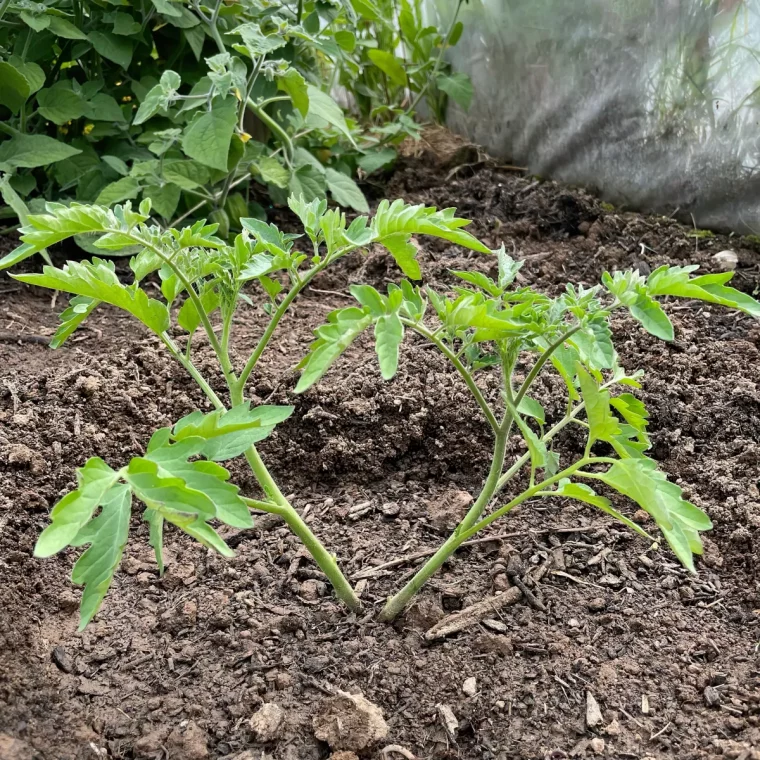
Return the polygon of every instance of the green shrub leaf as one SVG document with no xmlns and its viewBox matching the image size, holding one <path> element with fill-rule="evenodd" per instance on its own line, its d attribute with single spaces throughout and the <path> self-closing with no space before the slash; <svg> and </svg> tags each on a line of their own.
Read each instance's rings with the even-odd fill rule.
<svg viewBox="0 0 760 760">
<path fill-rule="evenodd" d="M 190 157 L 207 166 L 227 172 L 227 161 L 230 145 L 237 121 L 237 107 L 235 101 L 231 99 L 227 100 L 213 107 L 211 111 L 205 112 L 197 116 L 186 129 L 182 141 L 183 150 Z"/>
</svg>

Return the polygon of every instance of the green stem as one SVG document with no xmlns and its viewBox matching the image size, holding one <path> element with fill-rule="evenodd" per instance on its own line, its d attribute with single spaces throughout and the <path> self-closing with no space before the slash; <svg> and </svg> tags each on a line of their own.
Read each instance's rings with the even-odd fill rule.
<svg viewBox="0 0 760 760">
<path fill-rule="evenodd" d="M 235 382 L 234 374 L 230 365 L 229 357 L 225 355 L 201 300 L 192 284 L 181 270 L 170 257 L 165 256 L 161 250 L 143 238 L 131 232 L 124 232 L 120 230 L 109 230 L 129 237 L 137 243 L 152 251 L 166 264 L 174 271 L 195 306 L 202 324 L 214 351 L 219 358 L 222 370 L 228 383 L 231 384 Z"/>
<path fill-rule="evenodd" d="M 280 321 L 294 300 L 303 289 L 328 262 L 327 258 L 325 261 L 309 270 L 301 279 L 296 281 L 276 310 L 240 375 L 236 383 L 241 394 L 249 378 L 259 359 L 272 337 Z"/>
<path fill-rule="evenodd" d="M 292 161 L 294 153 L 294 146 L 289 136 L 285 130 L 256 103 L 249 96 L 247 99 L 247 107 L 274 133 L 275 133 L 285 148 L 284 156 L 288 165 L 290 165 Z"/>
<path fill-rule="evenodd" d="M 530 387 L 553 353 L 569 338 L 581 329 L 581 325 L 577 325 L 559 338 L 546 349 L 535 363 L 520 388 L 514 400 L 515 407 L 519 406 L 520 403 Z"/>
<path fill-rule="evenodd" d="M 494 494 L 503 465 L 506 448 L 506 434 L 500 429 L 496 436 L 492 462 L 488 477 L 476 501 L 455 531 L 438 550 L 400 591 L 388 600 L 379 617 L 381 621 L 389 622 L 402 612 L 412 599 L 429 579 L 456 550 L 462 542 L 461 536 L 479 519 Z"/>
<path fill-rule="evenodd" d="M 309 552 L 319 567 L 325 574 L 333 587 L 337 596 L 351 611 L 355 612 L 361 609 L 361 603 L 338 565 L 334 556 L 330 554 L 291 504 L 286 499 L 267 469 L 256 448 L 252 445 L 245 454 L 247 460 L 258 481 L 271 503 L 249 500 L 244 500 L 250 505 L 280 515 L 291 530 L 298 537 Z"/>
<path fill-rule="evenodd" d="M 434 344 L 449 360 L 457 370 L 483 412 L 492 430 L 496 433 L 499 428 L 499 423 L 496 418 L 482 393 L 476 384 L 472 375 L 453 351 L 439 338 L 422 325 L 407 319 L 402 319 L 403 323 Z"/>
<path fill-rule="evenodd" d="M 585 465 L 595 463 L 595 459 L 583 459 L 559 473 L 530 488 L 489 516 L 465 529 L 462 524 L 414 576 L 405 587 L 387 602 L 379 617 L 381 621 L 390 622 L 402 611 L 425 583 L 463 543 L 496 520 L 505 515 L 515 507 L 536 495 L 545 488 L 570 475 Z"/>
<path fill-rule="evenodd" d="M 0 18 L 1 20 L 6 11 L 10 4 L 10 0 L 2 0 L 2 2 L 0 2 Z"/>
</svg>

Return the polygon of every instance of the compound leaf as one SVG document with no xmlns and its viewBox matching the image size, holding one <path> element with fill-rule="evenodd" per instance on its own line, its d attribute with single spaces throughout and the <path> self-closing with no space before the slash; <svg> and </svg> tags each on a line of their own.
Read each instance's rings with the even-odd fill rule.
<svg viewBox="0 0 760 760">
<path fill-rule="evenodd" d="M 129 312 L 154 332 L 160 334 L 169 328 L 169 313 L 166 305 L 159 301 L 148 297 L 145 291 L 135 286 L 125 286 L 118 279 L 111 263 L 95 258 L 91 262 L 84 261 L 78 262 L 70 261 L 61 269 L 50 266 L 45 266 L 42 273 L 33 273 L 13 275 L 15 279 L 26 283 L 87 297 L 111 304 Z"/>
<path fill-rule="evenodd" d="M 610 395 L 608 391 L 600 389 L 593 378 L 579 362 L 577 369 L 582 398 L 585 403 L 587 417 L 589 425 L 589 440 L 592 444 L 595 440 L 612 441 L 614 437 L 620 434 L 621 430 L 618 421 L 610 410 Z"/>
</svg>

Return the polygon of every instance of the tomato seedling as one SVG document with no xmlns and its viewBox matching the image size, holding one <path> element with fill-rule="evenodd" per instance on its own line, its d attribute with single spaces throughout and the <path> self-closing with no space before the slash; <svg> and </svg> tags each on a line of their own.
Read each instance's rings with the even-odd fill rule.
<svg viewBox="0 0 760 760">
<path fill-rule="evenodd" d="M 85 585 L 81 608 L 81 627 L 94 617 L 110 585 L 128 537 L 133 497 L 143 503 L 159 568 L 163 571 L 162 548 L 164 524 L 171 523 L 209 548 L 229 557 L 233 553 L 209 522 L 215 520 L 237 528 L 252 528 L 251 508 L 278 515 L 301 540 L 349 610 L 360 609 L 359 600 L 334 559 L 282 493 L 255 446 L 292 413 L 293 406 L 251 406 L 246 394 L 248 380 L 291 304 L 318 274 L 351 252 L 376 244 L 386 247 L 407 277 L 420 278 L 412 234 L 433 236 L 488 254 L 490 250 L 461 228 L 468 223 L 452 211 L 382 201 L 372 219 L 361 215 L 347 225 L 344 213 L 327 209 L 326 201 L 290 197 L 290 206 L 301 220 L 312 246 L 308 254 L 293 246 L 298 235 L 283 233 L 276 227 L 253 218 L 240 219 L 244 229 L 231 246 L 215 235 L 218 226 L 201 221 L 180 230 L 149 226 L 150 201 L 144 201 L 136 212 L 129 203 L 111 210 L 100 206 L 47 204 L 47 214 L 31 215 L 22 230 L 22 252 L 26 257 L 76 235 L 94 235 L 93 245 L 107 255 L 131 255 L 132 284 L 123 283 L 108 260 L 71 261 L 61 268 L 45 266 L 42 273 L 13 275 L 20 281 L 74 295 L 50 344 L 58 348 L 102 302 L 129 312 L 160 338 L 166 349 L 193 378 L 215 408 L 208 414 L 196 411 L 153 435 L 144 456 L 132 458 L 126 466 L 115 470 L 99 458 L 91 458 L 78 472 L 78 488 L 65 496 L 52 510 L 51 523 L 39 537 L 34 554 L 45 558 L 69 546 L 90 545 L 74 566 L 73 582 Z M 270 319 L 243 366 L 234 368 L 229 348 L 236 310 L 253 302 L 243 289 L 255 280 L 260 304 Z M 226 399 L 221 398 L 193 362 L 192 337 L 199 328 L 205 332 L 227 385 Z M 263 492 L 264 499 L 242 497 L 219 462 L 244 454 Z M 342 350 L 329 336 L 334 327 L 325 327 L 325 345 L 310 352 L 305 379 L 330 363 Z M 140 284 L 157 272 L 164 301 L 151 297 Z M 390 342 L 397 323 L 374 319 L 381 345 L 386 328 Z M 169 332 L 173 322 L 188 334 L 183 351 Z M 182 293 L 185 297 L 179 309 L 173 309 Z"/>
<path fill-rule="evenodd" d="M 453 271 L 462 283 L 450 298 L 404 281 L 388 287 L 387 296 L 364 284 L 350 288 L 359 305 L 331 313 L 328 324 L 318 329 L 296 390 L 303 390 L 322 375 L 329 364 L 361 332 L 373 324 L 382 374 L 389 379 L 396 373 L 400 344 L 407 329 L 433 343 L 456 369 L 477 402 L 494 437 L 492 464 L 480 494 L 451 536 L 396 595 L 389 599 L 379 617 L 392 621 L 460 545 L 528 499 L 556 497 L 578 500 L 595 506 L 653 542 L 653 536 L 614 508 L 609 498 L 596 492 L 588 483 L 599 483 L 633 500 L 650 515 L 683 565 L 694 572 L 693 555 L 703 552 L 699 533 L 713 527 L 707 515 L 682 497 L 682 493 L 644 452 L 650 447 L 647 429 L 649 415 L 643 403 L 627 390 L 639 387 L 640 371 L 630 375 L 620 366 L 608 322 L 613 312 L 624 307 L 649 333 L 664 340 L 673 340 L 673 326 L 657 299 L 675 295 L 730 307 L 760 318 L 760 304 L 749 296 L 726 285 L 733 273 L 710 274 L 689 278 L 697 266 L 660 267 L 646 277 L 635 271 L 605 273 L 599 286 L 588 288 L 568 284 L 564 293 L 553 299 L 528 287 L 515 287 L 520 265 L 502 250 L 498 252 L 498 280 L 474 271 Z M 529 393 L 538 377 L 552 367 L 563 380 L 567 391 L 566 414 L 548 429 L 546 411 Z M 553 444 L 558 433 L 569 425 L 581 426 L 587 434 L 583 455 L 559 452 Z M 489 403 L 476 381 L 478 372 L 497 369 L 502 376 L 499 403 Z M 505 470 L 508 441 L 513 432 L 519 434 L 527 451 Z M 502 504 L 487 512 L 499 495 L 525 472 L 518 489 Z M 533 356 L 529 371 L 522 369 Z M 425 319 L 432 305 L 433 319 Z"/>
</svg>

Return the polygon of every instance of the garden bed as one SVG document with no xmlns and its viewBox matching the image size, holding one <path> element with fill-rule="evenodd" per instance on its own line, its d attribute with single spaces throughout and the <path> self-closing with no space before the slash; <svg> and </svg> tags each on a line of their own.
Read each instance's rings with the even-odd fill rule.
<svg viewBox="0 0 760 760">
<path fill-rule="evenodd" d="M 612 322 L 624 367 L 647 370 L 642 395 L 652 413 L 653 458 L 716 523 L 695 576 L 599 511 L 560 500 L 524 506 L 492 528 L 493 541 L 463 549 L 423 591 L 415 608 L 393 626 L 376 623 L 372 613 L 416 564 L 369 572 L 390 559 L 437 547 L 462 491 L 477 492 L 489 465 L 490 437 L 478 409 L 444 359 L 411 336 L 404 344 L 397 379 L 382 382 L 369 337 L 360 339 L 316 387 L 296 398 L 294 366 L 311 340 L 311 331 L 331 309 L 349 304 L 345 287 L 355 281 L 384 288 L 398 273 L 386 254 L 350 258 L 317 279 L 288 315 L 252 386 L 258 402 L 296 403 L 295 414 L 260 447 L 274 474 L 350 576 L 368 575 L 362 594 L 366 615 L 346 616 L 291 533 L 267 516 L 250 532 L 225 531 L 238 556 L 227 562 L 174 531 L 166 534 L 167 573 L 159 580 L 145 524 L 136 524 L 123 563 L 99 616 L 82 634 L 76 634 L 78 593 L 69 582 L 73 551 L 43 562 L 32 558 L 32 548 L 56 500 L 73 485 L 75 468 L 96 454 L 119 466 L 143 451 L 151 432 L 208 403 L 141 325 L 110 308 L 102 308 L 63 349 L 52 352 L 37 337 L 52 335 L 62 303 L 51 311 L 49 293 L 2 278 L 0 293 L 0 750 L 18 738 L 14 758 L 221 758 L 317 760 L 331 754 L 314 736 L 312 720 L 327 692 L 359 692 L 382 709 L 390 728 L 387 740 L 419 758 L 558 758 L 599 754 L 610 757 L 760 757 L 760 660 L 756 654 L 760 509 L 760 328 L 749 317 L 691 301 L 665 305 L 676 327 L 676 342 L 662 344 L 622 315 Z M 714 272 L 717 252 L 732 248 L 739 256 L 735 286 L 752 294 L 760 285 L 760 256 L 754 243 L 696 232 L 668 219 L 616 212 L 585 193 L 532 179 L 486 164 L 449 174 L 427 154 L 407 162 L 383 189 L 387 197 L 456 208 L 486 245 L 513 248 L 527 282 L 555 293 L 569 280 L 594 285 L 604 269 L 697 263 Z M 444 616 L 508 588 L 515 566 L 538 600 L 505 608 L 488 621 L 444 640 L 427 643 L 423 633 Z M 445 289 L 454 283 L 447 270 L 467 265 L 492 275 L 496 261 L 423 238 L 419 259 L 427 282 Z M 277 740 L 256 744 L 248 720 L 263 702 L 276 702 L 287 714 Z M 237 325 L 236 344 L 242 354 L 263 322 L 251 309 Z M 551 415 L 561 414 L 550 378 L 535 393 Z M 256 494 L 251 474 L 233 465 L 233 476 L 245 493 Z M 603 720 L 588 728 L 588 693 L 599 705 Z M 459 722 L 456 731 L 446 727 L 447 706 Z M 567 434 L 562 443 L 583 449 L 582 440 Z M 382 743 L 363 757 L 382 758 Z"/>
</svg>

